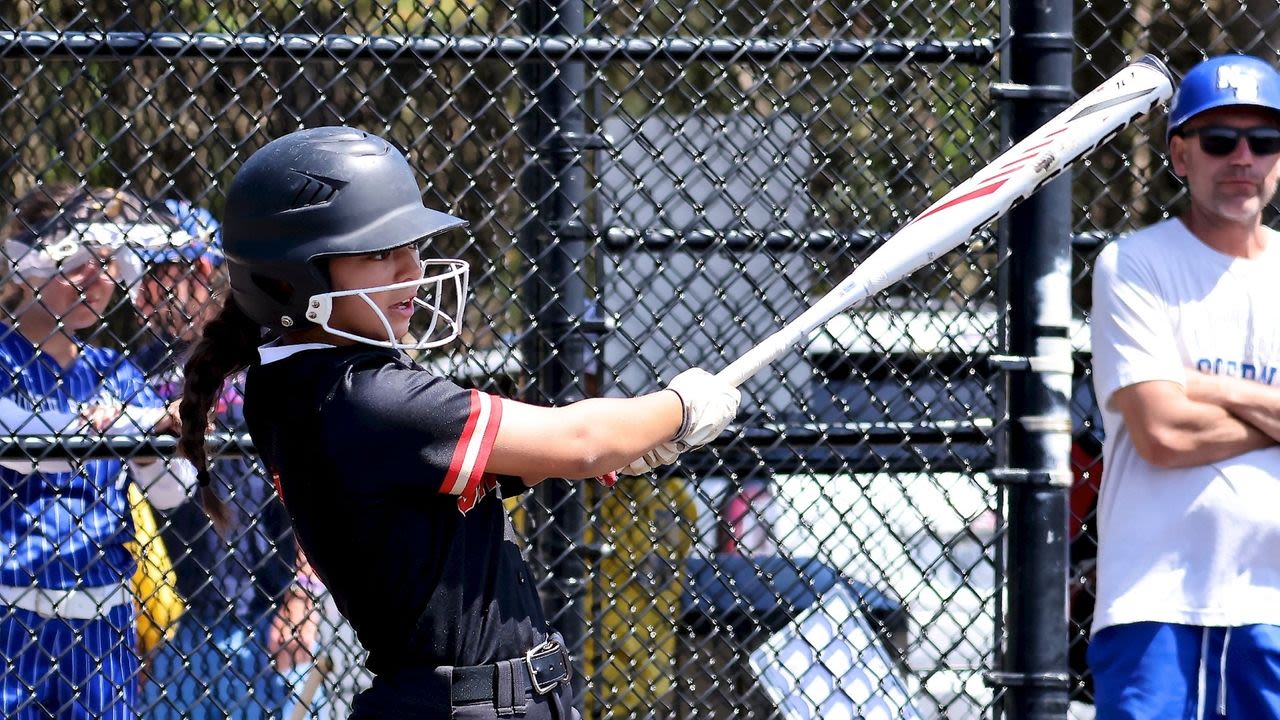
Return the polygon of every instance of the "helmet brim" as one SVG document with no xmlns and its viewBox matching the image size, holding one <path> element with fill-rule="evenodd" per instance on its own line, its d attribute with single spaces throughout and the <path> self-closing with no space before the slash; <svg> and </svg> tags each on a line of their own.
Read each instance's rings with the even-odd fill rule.
<svg viewBox="0 0 1280 720">
<path fill-rule="evenodd" d="M 388 215 L 376 223 L 344 236 L 335 236 L 324 239 L 329 251 L 314 254 L 313 258 L 366 254 L 390 250 L 429 238 L 468 225 L 467 221 L 452 215 L 421 206 Z"/>
</svg>

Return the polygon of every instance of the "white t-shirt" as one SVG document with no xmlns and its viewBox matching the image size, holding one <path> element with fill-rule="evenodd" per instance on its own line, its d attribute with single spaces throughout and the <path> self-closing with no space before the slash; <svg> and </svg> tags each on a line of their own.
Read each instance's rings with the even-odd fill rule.
<svg viewBox="0 0 1280 720">
<path fill-rule="evenodd" d="M 1169 220 L 1139 231 L 1104 248 L 1095 265 L 1091 322 L 1094 382 L 1106 432 L 1103 478 L 1099 503 L 1098 594 L 1093 631 L 1112 625 L 1146 621 L 1215 626 L 1234 626 L 1257 623 L 1280 624 L 1280 447 L 1265 448 L 1212 464 L 1182 469 L 1160 469 L 1139 457 L 1121 415 L 1109 404 L 1116 389 L 1147 381 L 1166 380 L 1185 385 L 1188 368 L 1280 385 L 1280 234 L 1270 230 L 1267 250 L 1260 258 L 1244 259 L 1221 254 L 1196 239 L 1179 220 Z"/>
</svg>

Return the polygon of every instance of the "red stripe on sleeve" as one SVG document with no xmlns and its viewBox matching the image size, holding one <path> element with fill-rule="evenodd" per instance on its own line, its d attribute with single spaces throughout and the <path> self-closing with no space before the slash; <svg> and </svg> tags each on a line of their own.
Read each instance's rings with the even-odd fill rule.
<svg viewBox="0 0 1280 720">
<path fill-rule="evenodd" d="M 440 492 L 447 494 L 459 494 L 463 488 L 457 487 L 459 483 L 459 476 L 462 471 L 467 451 L 477 423 L 480 411 L 480 400 L 478 391 L 472 390 L 469 395 L 470 399 L 469 414 L 452 456 L 448 470 L 440 486 Z"/>
<path fill-rule="evenodd" d="M 459 494 L 458 507 L 464 514 L 474 506 L 484 494 L 496 487 L 496 477 L 486 473 L 485 469 L 495 441 L 502 414 L 502 400 L 495 396 L 486 396 L 482 401 L 487 400 L 491 406 L 485 427 L 479 429 L 480 433 L 479 444 L 471 469 L 471 473 L 465 489 Z M 482 482 L 488 474 L 490 482 Z"/>
<path fill-rule="evenodd" d="M 284 495 L 281 483 L 280 474 L 276 471 L 270 471 L 270 477 L 278 497 L 283 504 L 284 501 Z"/>
</svg>

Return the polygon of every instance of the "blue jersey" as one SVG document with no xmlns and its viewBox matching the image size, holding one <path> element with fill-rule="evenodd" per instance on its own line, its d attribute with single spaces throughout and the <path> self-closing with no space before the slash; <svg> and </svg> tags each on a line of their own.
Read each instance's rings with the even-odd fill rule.
<svg viewBox="0 0 1280 720">
<path fill-rule="evenodd" d="M 4 502 L 0 506 L 0 533 L 9 549 L 0 563 L 0 585 L 21 586 L 33 585 L 53 589 L 100 586 L 124 582 L 133 574 L 134 560 L 124 544 L 132 539 L 132 523 L 125 485 L 127 476 L 121 460 L 86 460 L 76 472 L 36 472 L 28 474 L 0 466 Z M 135 406 L 158 407 L 162 405 L 136 366 L 116 351 L 81 345 L 79 356 L 70 368 L 60 368 L 54 359 L 35 348 L 23 335 L 0 324 L 0 395 L 25 408 L 75 412 L 78 404 L 110 400 Z M 32 424 L 32 433 L 47 432 L 37 421 Z"/>
</svg>

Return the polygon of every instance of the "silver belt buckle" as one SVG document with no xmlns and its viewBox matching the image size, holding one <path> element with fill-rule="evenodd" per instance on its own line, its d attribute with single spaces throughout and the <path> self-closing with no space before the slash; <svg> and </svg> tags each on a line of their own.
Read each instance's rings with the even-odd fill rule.
<svg viewBox="0 0 1280 720">
<path fill-rule="evenodd" d="M 548 640 L 529 650 L 525 654 L 525 660 L 533 688 L 539 695 L 544 695 L 555 689 L 560 683 L 569 679 L 571 672 L 566 650 L 554 642 Z M 555 679 L 544 685 L 540 684 L 533 660 L 536 655 L 559 649 L 564 658 L 566 672 L 560 677 Z"/>
</svg>

